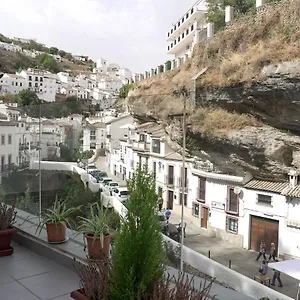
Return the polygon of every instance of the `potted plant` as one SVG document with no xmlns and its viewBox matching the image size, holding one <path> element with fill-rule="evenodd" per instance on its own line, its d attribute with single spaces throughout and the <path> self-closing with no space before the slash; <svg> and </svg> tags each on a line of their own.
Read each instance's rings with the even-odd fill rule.
<svg viewBox="0 0 300 300">
<path fill-rule="evenodd" d="M 84 234 L 85 248 L 87 244 L 88 256 L 93 259 L 98 259 L 103 258 L 103 255 L 108 255 L 109 253 L 110 244 L 109 223 L 109 219 L 108 210 L 102 207 L 97 203 L 93 203 L 95 204 L 90 205 L 90 216 L 87 218 L 83 217 L 79 217 L 81 220 L 79 228 L 79 233 Z"/>
<path fill-rule="evenodd" d="M 67 225 L 70 226 L 69 218 L 72 213 L 79 210 L 81 207 L 75 207 L 67 208 L 66 202 L 60 201 L 56 198 L 52 208 L 46 209 L 46 210 L 38 226 L 37 231 L 39 230 L 39 235 L 41 232 L 45 225 L 46 226 L 48 242 L 51 243 L 63 243 L 67 241 L 66 233 Z"/>
<path fill-rule="evenodd" d="M 11 246 L 11 242 L 13 234 L 18 230 L 12 226 L 16 221 L 16 216 L 17 212 L 15 210 L 15 204 L 13 204 L 12 207 L 0 202 L 0 256 L 7 256 L 12 254 L 14 250 Z"/>
</svg>

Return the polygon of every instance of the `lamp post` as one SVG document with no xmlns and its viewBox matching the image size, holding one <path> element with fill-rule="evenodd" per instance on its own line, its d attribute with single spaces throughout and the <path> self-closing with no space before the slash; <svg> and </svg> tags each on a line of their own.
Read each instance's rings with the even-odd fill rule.
<svg viewBox="0 0 300 300">
<path fill-rule="evenodd" d="M 185 185 L 186 181 L 185 174 L 185 164 L 186 156 L 185 158 L 186 148 L 186 107 L 187 93 L 184 89 L 184 91 L 182 91 L 183 105 L 183 117 L 182 124 L 183 138 L 183 142 L 182 167 L 182 177 L 181 175 L 182 180 L 181 185 L 182 183 L 181 189 L 182 187 L 181 204 L 181 247 L 180 266 L 180 272 L 183 273 L 183 254 L 184 234 L 184 217 L 183 219 L 184 213 L 184 205 Z"/>
<path fill-rule="evenodd" d="M 41 105 L 40 103 L 39 110 L 39 219 L 41 219 L 42 215 L 42 187 L 41 170 Z"/>
</svg>

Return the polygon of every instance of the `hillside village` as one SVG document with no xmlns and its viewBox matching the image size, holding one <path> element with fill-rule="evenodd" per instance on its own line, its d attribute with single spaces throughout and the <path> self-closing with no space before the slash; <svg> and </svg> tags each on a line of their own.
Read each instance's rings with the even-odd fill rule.
<svg viewBox="0 0 300 300">
<path fill-rule="evenodd" d="M 191 228 L 196 227 L 200 235 L 219 240 L 236 248 L 259 252 L 262 239 L 266 244 L 266 253 L 270 252 L 271 242 L 275 243 L 277 258 L 286 259 L 300 258 L 300 145 L 298 112 L 300 89 L 299 23 L 300 7 L 298 0 L 284 0 L 279 3 L 266 4 L 262 1 L 256 0 L 256 14 L 235 20 L 233 7 L 227 6 L 225 12 L 226 28 L 216 33 L 214 24 L 206 19 L 206 10 L 201 0 L 195 3 L 166 33 L 167 53 L 174 56 L 171 60 L 139 74 L 101 58 L 97 60 L 92 70 L 76 75 L 66 71 L 55 73 L 36 68 L 18 69 L 15 74 L 3 73 L 0 78 L 0 153 L 1 179 L 15 169 L 39 169 L 41 161 L 46 170 L 80 170 L 81 181 L 94 193 L 100 190 L 99 182 L 83 168 L 82 153 L 92 153 L 88 160 L 88 164 L 104 171 L 120 185 L 133 177 L 138 167 L 142 165 L 153 175 L 157 195 L 161 196 L 163 209 L 172 211 L 173 216 L 179 216 L 184 206 L 184 219 Z M 93 114 L 73 113 L 63 117 L 52 118 L 30 116 L 16 103 L 10 101 L 9 95 L 17 95 L 23 90 L 33 91 L 43 103 L 42 108 L 51 103 L 59 107 L 71 97 L 100 109 Z M 0 42 L 0 48 L 8 52 L 19 52 L 32 58 L 42 53 L 24 49 L 13 42 Z M 290 280 L 282 293 L 290 297 L 295 294 L 297 282 Z M 123 202 L 111 197 L 112 206 L 121 213 L 124 208 Z M 90 59 L 85 56 L 73 56 L 73 60 L 86 62 Z M 251 292 L 241 286 L 238 291 L 251 297 Z M 66 59 L 57 54 L 50 54 L 59 62 Z M 183 144 L 183 124 L 186 131 L 186 150 Z M 119 97 L 121 88 L 126 86 L 126 96 Z M 28 40 L 18 38 L 14 41 L 28 44 Z M 184 100 L 188 106 L 184 113 Z M 186 124 L 182 119 L 187 114 Z M 247 271 L 244 275 L 253 278 Z"/>
</svg>

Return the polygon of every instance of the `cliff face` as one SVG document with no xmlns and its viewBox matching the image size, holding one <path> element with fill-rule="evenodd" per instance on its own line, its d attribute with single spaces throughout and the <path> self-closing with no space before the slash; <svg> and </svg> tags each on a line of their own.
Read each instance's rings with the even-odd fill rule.
<svg viewBox="0 0 300 300">
<path fill-rule="evenodd" d="M 173 147 L 181 152 L 181 118 L 173 116 L 183 111 L 182 99 L 173 96 L 172 92 L 182 86 L 191 89 L 191 78 L 206 66 L 209 70 L 196 81 L 195 107 L 188 106 L 188 122 L 187 145 L 190 154 L 197 157 L 203 169 L 231 174 L 239 174 L 249 170 L 256 178 L 283 179 L 291 167 L 300 168 L 300 24 L 300 0 L 287 0 L 279 5 L 268 6 L 257 13 L 254 17 L 239 21 L 194 50 L 193 58 L 180 68 L 145 81 L 138 84 L 128 97 L 127 103 L 131 111 L 139 118 L 152 118 L 165 125 L 165 128 Z"/>
</svg>

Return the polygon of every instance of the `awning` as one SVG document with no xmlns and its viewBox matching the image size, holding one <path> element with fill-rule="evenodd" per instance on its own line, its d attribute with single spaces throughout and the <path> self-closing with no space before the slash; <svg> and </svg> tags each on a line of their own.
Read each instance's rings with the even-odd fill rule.
<svg viewBox="0 0 300 300">
<path fill-rule="evenodd" d="M 273 268 L 300 281 L 300 260 L 298 259 L 292 259 L 288 260 L 279 262 L 271 263 L 268 264 L 268 267 Z M 300 283 L 299 281 L 299 286 L 298 288 L 296 300 L 300 300 Z"/>
</svg>

